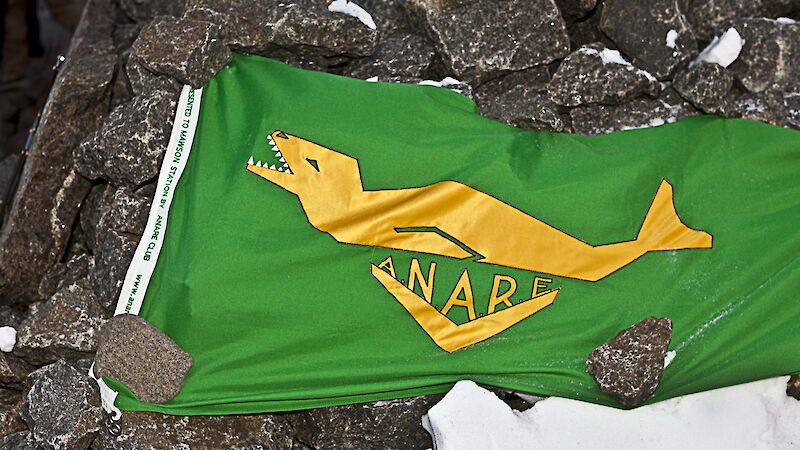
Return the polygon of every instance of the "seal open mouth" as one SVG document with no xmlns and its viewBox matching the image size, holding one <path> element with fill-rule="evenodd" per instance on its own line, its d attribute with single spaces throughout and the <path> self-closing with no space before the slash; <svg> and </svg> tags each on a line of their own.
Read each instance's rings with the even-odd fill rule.
<svg viewBox="0 0 800 450">
<path fill-rule="evenodd" d="M 262 159 L 256 159 L 252 155 L 247 162 L 247 166 L 255 166 L 290 174 L 292 174 L 290 167 L 277 145 L 272 135 L 268 135 L 268 140 L 275 157 L 276 162 L 271 162 L 264 160 L 262 163 Z"/>
</svg>

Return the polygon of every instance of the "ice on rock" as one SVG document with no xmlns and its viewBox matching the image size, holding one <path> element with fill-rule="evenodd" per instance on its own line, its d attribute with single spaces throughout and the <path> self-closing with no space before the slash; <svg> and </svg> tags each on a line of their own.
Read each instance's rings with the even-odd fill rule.
<svg viewBox="0 0 800 450">
<path fill-rule="evenodd" d="M 714 38 L 710 44 L 705 48 L 691 64 L 693 66 L 699 62 L 716 63 L 723 67 L 727 67 L 737 59 L 742 49 L 743 41 L 740 35 L 736 29 L 731 27 L 722 35 Z"/>
<path fill-rule="evenodd" d="M 605 48 L 601 51 L 591 48 L 584 47 L 578 50 L 579 52 L 587 54 L 599 56 L 604 64 L 613 63 L 626 66 L 627 70 L 636 72 L 645 76 L 652 81 L 656 81 L 656 79 L 648 72 L 644 70 L 635 68 L 631 63 L 624 59 L 618 50 L 614 50 Z"/>
<path fill-rule="evenodd" d="M 0 349 L 4 352 L 11 352 L 16 344 L 16 329 L 9 326 L 5 326 L 0 328 Z"/>
<path fill-rule="evenodd" d="M 352 1 L 344 0 L 335 0 L 328 5 L 328 10 L 332 12 L 342 13 L 359 19 L 362 23 L 371 29 L 375 30 L 377 27 L 371 15 L 361 7 Z"/>
<path fill-rule="evenodd" d="M 670 30 L 669 30 L 666 36 L 666 45 L 667 47 L 675 49 L 676 47 L 676 40 L 678 36 L 678 34 L 676 30 L 672 29 Z"/>
<path fill-rule="evenodd" d="M 519 412 L 511 409 L 493 394 L 470 381 L 460 381 L 423 419 L 423 424 L 433 438 L 435 450 L 464 449 L 553 448 L 561 449 L 622 448 L 671 449 L 680 448 L 740 448 L 755 449 L 796 448 L 800 426 L 800 402 L 784 394 L 788 377 L 784 376 L 680 397 L 627 411 L 569 399 L 552 397 L 539 401 L 530 410 Z"/>
</svg>

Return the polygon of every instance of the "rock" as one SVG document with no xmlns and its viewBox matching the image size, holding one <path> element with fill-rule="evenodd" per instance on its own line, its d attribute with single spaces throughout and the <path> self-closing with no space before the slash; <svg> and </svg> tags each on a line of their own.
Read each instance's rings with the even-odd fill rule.
<svg viewBox="0 0 800 450">
<path fill-rule="evenodd" d="M 645 94 L 656 98 L 660 91 L 660 83 L 647 72 L 636 68 L 629 64 L 617 51 L 606 48 L 599 42 L 572 52 L 560 65 L 549 84 L 552 99 L 557 105 L 574 106 L 591 103 L 618 104 L 628 99 Z"/>
<path fill-rule="evenodd" d="M 0 352 L 0 385 L 7 387 L 21 389 L 23 384 L 30 372 L 32 372 L 34 368 L 23 360 L 9 353 L 4 352 Z"/>
<path fill-rule="evenodd" d="M 555 0 L 556 3 L 563 16 L 574 19 L 580 19 L 584 17 L 596 7 L 597 0 Z"/>
<path fill-rule="evenodd" d="M 682 101 L 677 95 L 662 94 L 659 99 L 649 99 L 645 98 L 635 99 L 620 105 L 597 105 L 581 106 L 574 108 L 570 111 L 573 131 L 579 134 L 595 135 L 609 133 L 615 131 L 656 126 L 674 122 L 688 116 L 697 115 L 696 110 L 689 104 Z"/>
<path fill-rule="evenodd" d="M 211 23 L 182 18 L 178 19 L 167 16 L 159 16 L 144 27 L 133 44 L 133 57 L 149 70 L 155 73 L 168 75 L 185 84 L 200 88 L 231 60 L 231 53 L 227 46 L 216 37 L 220 31 L 219 27 Z M 169 45 L 165 45 L 164 36 L 169 36 Z"/>
<path fill-rule="evenodd" d="M 148 412 L 126 412 L 116 424 L 120 426 L 120 433 L 112 436 L 107 429 L 103 429 L 93 444 L 94 449 L 135 450 L 145 448 L 157 448 L 262 449 L 293 449 L 293 432 L 286 415 L 238 415 L 216 416 L 174 416 Z"/>
<path fill-rule="evenodd" d="M 33 437 L 29 431 L 22 431 L 0 437 L 0 448 L 19 450 L 41 450 L 42 448 Z"/>
<path fill-rule="evenodd" d="M 117 57 L 114 53 L 111 37 L 114 26 L 110 2 L 89 0 L 81 22 L 74 34 L 66 62 L 62 67 L 43 110 L 42 118 L 32 144 L 16 197 L 0 238 L 0 296 L 6 304 L 25 304 L 38 300 L 37 292 L 40 280 L 50 267 L 63 257 L 80 204 L 91 185 L 73 171 L 73 150 L 89 131 L 96 129 L 109 110 L 110 94 Z"/>
<path fill-rule="evenodd" d="M 789 127 L 800 130 L 800 92 L 795 93 L 785 93 L 783 94 L 785 109 L 786 107 L 786 119 Z"/>
<path fill-rule="evenodd" d="M 600 21 L 600 28 L 617 46 L 620 51 L 633 59 L 633 64 L 647 71 L 660 79 L 668 78 L 676 66 L 696 53 L 697 47 L 695 39 L 688 21 L 680 9 L 678 0 L 654 0 L 646 2 L 635 0 L 606 0 L 603 4 Z"/>
<path fill-rule="evenodd" d="M 0 327 L 11 326 L 17 329 L 24 317 L 23 312 L 10 306 L 6 305 L 0 305 Z"/>
<path fill-rule="evenodd" d="M 693 0 L 688 3 L 686 13 L 691 23 L 694 33 L 699 40 L 710 41 L 724 25 L 735 19 L 745 17 L 768 17 L 772 18 L 787 17 L 800 13 L 800 3 L 796 0 Z"/>
<path fill-rule="evenodd" d="M 595 377 L 602 391 L 624 406 L 635 407 L 648 399 L 658 386 L 664 367 L 665 356 L 671 339 L 672 321 L 667 318 L 649 317 L 621 332 L 612 340 L 602 345 L 590 353 L 586 361 L 587 371 Z"/>
<path fill-rule="evenodd" d="M 142 401 L 152 403 L 164 403 L 172 399 L 179 393 L 186 375 L 193 364 L 192 358 L 162 331 L 136 315 L 124 314 L 112 318 L 104 325 L 99 338 L 100 344 L 96 355 L 94 372 L 97 377 L 107 376 L 123 383 Z"/>
<path fill-rule="evenodd" d="M 5 436 L 22 431 L 27 430 L 27 426 L 21 417 L 21 410 L 23 398 L 23 392 L 18 390 L 6 389 L 0 389 L 0 436 Z M 2 445 L 2 438 L 0 438 L 0 448 L 17 448 Z"/>
<path fill-rule="evenodd" d="M 106 320 L 108 314 L 97 301 L 88 280 L 82 280 L 62 288 L 48 301 L 32 311 L 30 316 L 22 322 L 17 333 L 17 342 L 13 353 L 32 364 L 40 365 L 52 362 L 60 358 L 77 359 L 85 357 L 96 350 L 96 332 Z"/>
<path fill-rule="evenodd" d="M 800 401 L 800 374 L 795 374 L 790 376 L 790 378 L 787 384 L 787 389 L 786 391 L 787 395 L 792 397 Z"/>
<path fill-rule="evenodd" d="M 71 284 L 87 277 L 94 266 L 94 257 L 87 254 L 80 254 L 72 258 L 66 263 L 58 263 L 54 265 L 41 281 L 39 287 L 38 291 L 41 298 L 50 298 L 61 288 L 66 285 Z"/>
<path fill-rule="evenodd" d="M 364 8 L 372 17 L 376 24 L 381 36 L 397 32 L 416 34 L 409 22 L 409 18 L 401 4 L 405 0 L 361 0 L 356 3 Z"/>
<path fill-rule="evenodd" d="M 96 226 L 102 217 L 109 209 L 116 190 L 104 183 L 99 183 L 92 187 L 81 208 L 79 219 L 79 223 L 81 228 L 84 232 L 86 242 L 89 249 L 94 253 L 96 242 Z"/>
<path fill-rule="evenodd" d="M 729 103 L 729 96 L 734 80 L 733 75 L 720 65 L 711 63 L 698 63 L 691 67 L 687 67 L 676 74 L 673 85 L 682 97 L 704 112 L 711 114 L 719 113 L 726 109 Z"/>
<path fill-rule="evenodd" d="M 57 449 L 84 449 L 88 448 L 100 429 L 102 414 L 98 389 L 95 382 L 87 375 L 82 374 L 62 359 L 31 374 L 31 390 L 27 393 L 22 410 L 22 416 L 31 431 L 31 435 L 39 445 Z"/>
<path fill-rule="evenodd" d="M 178 17 L 182 14 L 185 7 L 186 0 L 172 0 L 168 1 L 156 0 L 117 0 L 119 6 L 129 18 L 141 24 L 151 21 L 157 16 L 165 15 Z"/>
<path fill-rule="evenodd" d="M 748 93 L 735 99 L 726 111 L 727 117 L 735 117 L 767 123 L 778 126 L 800 129 L 800 95 L 796 94 L 778 92 L 772 90 L 754 94 Z"/>
<path fill-rule="evenodd" d="M 444 396 L 431 395 L 394 400 L 307 410 L 291 418 L 298 440 L 313 448 L 371 449 L 430 448 L 431 440 L 421 425 L 420 418 Z"/>
<path fill-rule="evenodd" d="M 790 23 L 783 23 L 768 19 L 741 19 L 734 24 L 735 28 L 745 41 L 738 58 L 728 67 L 747 90 L 756 93 L 770 89 L 793 92 L 800 91 L 800 22 Z"/>
<path fill-rule="evenodd" d="M 104 307 L 111 308 L 116 304 L 127 270 L 145 226 L 150 205 L 150 199 L 130 192 L 125 187 L 116 191 L 107 210 L 98 223 L 96 229 L 95 256 L 95 265 L 89 277 L 98 300 Z"/>
<path fill-rule="evenodd" d="M 363 79 L 375 76 L 386 77 L 402 76 L 424 78 L 428 75 L 435 56 L 430 42 L 425 38 L 414 35 L 397 33 L 381 40 L 378 45 L 375 53 L 372 57 L 354 61 L 344 69 L 343 75 Z"/>
<path fill-rule="evenodd" d="M 166 75 L 159 75 L 152 72 L 147 69 L 135 58 L 129 58 L 126 63 L 125 72 L 129 82 L 133 96 L 145 95 L 149 95 L 156 91 L 162 91 L 171 93 L 177 97 L 182 88 L 182 84 L 178 81 Z"/>
<path fill-rule="evenodd" d="M 329 2 L 318 0 L 289 3 L 275 0 L 264 2 L 253 0 L 194 0 L 183 17 L 217 24 L 222 31 L 221 40 L 235 52 L 271 57 L 276 53 L 291 53 L 296 58 L 316 60 L 320 57 L 328 58 L 339 55 L 358 57 L 372 55 L 377 41 L 377 31 L 369 28 L 355 18 L 343 14 L 328 12 L 327 7 Z"/>
<path fill-rule="evenodd" d="M 94 179 L 102 178 L 116 185 L 135 187 L 141 185 L 157 176 L 159 168 L 159 158 L 166 150 L 168 143 L 178 97 L 172 93 L 161 90 L 155 90 L 137 96 L 130 102 L 114 109 L 100 128 L 83 141 L 75 155 L 75 164 L 78 171 L 87 178 Z"/>
<path fill-rule="evenodd" d="M 418 28 L 426 30 L 443 58 L 447 70 L 470 84 L 476 84 L 495 77 L 505 72 L 516 71 L 543 64 L 565 56 L 569 50 L 569 42 L 561 15 L 553 0 L 512 0 L 500 2 L 488 2 L 477 0 L 447 1 L 428 0 L 404 0 Z"/>
<path fill-rule="evenodd" d="M 524 129 L 559 131 L 565 131 L 565 125 L 559 114 L 557 106 L 552 101 L 547 91 L 547 86 L 550 79 L 550 74 L 546 67 L 538 66 L 523 71 L 515 72 L 483 84 L 476 90 L 476 102 L 482 114 L 487 117 Z"/>
<path fill-rule="evenodd" d="M 15 153 L 5 155 L 0 162 L 0 202 L 4 202 L 14 182 L 18 166 L 21 156 Z M 0 132 L 0 142 L 5 141 L 4 133 Z M 3 151 L 0 155 L 7 153 Z"/>
</svg>

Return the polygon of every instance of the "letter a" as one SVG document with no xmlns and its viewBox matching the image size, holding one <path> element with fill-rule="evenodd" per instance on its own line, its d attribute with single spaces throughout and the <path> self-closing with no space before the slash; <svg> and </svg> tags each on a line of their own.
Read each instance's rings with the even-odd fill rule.
<svg viewBox="0 0 800 450">
<path fill-rule="evenodd" d="M 508 307 L 513 306 L 509 299 L 511 295 L 513 295 L 517 288 L 517 283 L 515 279 L 509 276 L 495 274 L 494 277 L 489 301 L 487 314 L 492 314 L 500 303 L 504 303 Z M 499 290 L 500 284 L 503 281 L 508 282 L 510 286 L 509 289 L 499 296 L 497 295 Z"/>
<path fill-rule="evenodd" d="M 473 320 L 476 319 L 474 304 L 473 293 L 468 273 L 469 272 L 465 269 L 448 299 L 441 312 L 445 316 L 453 306 L 461 306 L 467 308 L 469 320 Z M 458 297 L 462 291 L 464 294 L 465 298 L 461 299 Z"/>
<path fill-rule="evenodd" d="M 397 279 L 396 274 L 394 268 L 393 261 L 391 255 L 378 265 L 378 267 L 382 269 L 387 270 L 390 275 L 394 278 Z"/>
<path fill-rule="evenodd" d="M 410 265 L 408 287 L 413 292 L 418 278 L 419 280 L 419 284 L 425 299 L 430 304 L 432 300 L 432 293 L 434 285 L 434 279 L 436 267 L 436 262 L 430 262 L 427 281 L 422 274 L 418 259 L 413 258 Z"/>
</svg>

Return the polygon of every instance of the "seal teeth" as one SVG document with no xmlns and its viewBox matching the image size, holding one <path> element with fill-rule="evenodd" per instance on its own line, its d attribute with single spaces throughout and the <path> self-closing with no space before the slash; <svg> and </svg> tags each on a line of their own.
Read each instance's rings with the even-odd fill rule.
<svg viewBox="0 0 800 450">
<path fill-rule="evenodd" d="M 257 166 L 262 167 L 263 167 L 262 164 L 261 160 L 260 162 L 259 160 L 256 164 Z"/>
<path fill-rule="evenodd" d="M 253 165 L 254 163 L 254 158 L 251 156 L 249 159 L 247 164 L 249 165 Z"/>
</svg>

